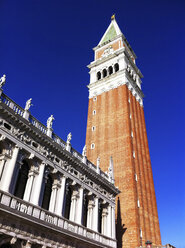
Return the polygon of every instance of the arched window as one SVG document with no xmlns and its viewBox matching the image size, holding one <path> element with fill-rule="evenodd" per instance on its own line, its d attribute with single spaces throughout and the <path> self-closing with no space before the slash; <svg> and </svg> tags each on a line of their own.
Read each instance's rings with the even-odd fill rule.
<svg viewBox="0 0 185 248">
<path fill-rule="evenodd" d="M 68 185 L 66 185 L 66 197 L 65 202 L 64 217 L 67 219 L 69 219 L 70 211 L 71 202 L 72 192 L 71 187 Z"/>
<path fill-rule="evenodd" d="M 23 199 L 25 189 L 28 177 L 29 169 L 28 163 L 25 161 L 23 161 L 23 163 L 20 169 L 19 168 L 19 172 L 16 185 L 14 193 L 15 196 L 20 198 Z"/>
<path fill-rule="evenodd" d="M 87 227 L 87 219 L 88 205 L 88 199 L 87 195 L 85 195 L 83 201 L 83 223 L 82 221 L 83 226 Z"/>
<path fill-rule="evenodd" d="M 97 72 L 97 80 L 100 80 L 101 78 L 101 72 Z"/>
<path fill-rule="evenodd" d="M 108 69 L 109 73 L 110 76 L 113 72 L 113 69 L 111 65 Z"/>
<path fill-rule="evenodd" d="M 107 75 L 107 70 L 105 69 L 103 69 L 103 77 L 104 79 Z"/>
<path fill-rule="evenodd" d="M 43 208 L 47 210 L 49 209 L 49 207 L 50 200 L 52 189 L 53 180 L 51 176 L 51 175 L 48 175 L 47 182 L 45 184 L 44 193 L 42 203 L 42 208 Z"/>
<path fill-rule="evenodd" d="M 115 72 L 119 71 L 119 64 L 117 62 L 114 66 Z"/>
</svg>

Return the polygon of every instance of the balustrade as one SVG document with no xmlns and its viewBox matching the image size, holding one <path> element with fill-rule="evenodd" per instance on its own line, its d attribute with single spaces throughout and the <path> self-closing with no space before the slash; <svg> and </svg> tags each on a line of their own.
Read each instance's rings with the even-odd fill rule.
<svg viewBox="0 0 185 248">
<path fill-rule="evenodd" d="M 20 216 L 23 215 L 25 219 L 26 217 L 31 222 L 35 222 L 35 219 L 39 219 L 38 224 L 43 222 L 47 227 L 47 223 L 57 227 L 57 231 L 58 229 L 65 229 L 69 231 L 72 235 L 77 234 L 84 237 L 89 238 L 95 241 L 111 247 L 116 248 L 116 241 L 113 239 L 96 232 L 85 227 L 74 222 L 72 222 L 62 217 L 43 209 L 30 203 L 26 202 L 25 201 L 15 197 L 14 196 L 0 190 L 0 205 L 1 209 L 5 208 L 10 210 L 11 214 L 17 214 L 17 210 L 18 211 Z"/>
</svg>

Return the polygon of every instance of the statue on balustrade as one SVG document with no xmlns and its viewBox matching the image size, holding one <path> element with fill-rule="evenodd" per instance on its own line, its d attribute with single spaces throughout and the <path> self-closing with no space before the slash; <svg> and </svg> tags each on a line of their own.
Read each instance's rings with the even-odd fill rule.
<svg viewBox="0 0 185 248">
<path fill-rule="evenodd" d="M 52 115 L 48 118 L 47 123 L 47 128 L 50 129 L 52 128 L 53 121 L 54 119 L 53 115 Z"/>
<path fill-rule="evenodd" d="M 32 102 L 32 98 L 31 98 L 27 100 L 25 107 L 25 111 L 28 111 L 29 110 L 31 106 L 32 106 L 34 105 L 30 102 Z"/>
<path fill-rule="evenodd" d="M 2 88 L 2 87 L 6 82 L 6 75 L 4 74 L 0 79 L 0 88 Z"/>
<path fill-rule="evenodd" d="M 72 136 L 71 132 L 70 132 L 67 137 L 67 144 L 70 144 L 71 138 L 72 140 Z"/>
<path fill-rule="evenodd" d="M 82 156 L 85 157 L 86 157 L 87 149 L 86 145 L 85 145 L 82 152 Z"/>
</svg>

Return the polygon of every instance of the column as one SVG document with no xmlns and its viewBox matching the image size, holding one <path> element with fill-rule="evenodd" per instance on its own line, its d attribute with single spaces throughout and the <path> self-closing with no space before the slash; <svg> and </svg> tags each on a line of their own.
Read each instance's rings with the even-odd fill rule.
<svg viewBox="0 0 185 248">
<path fill-rule="evenodd" d="M 87 217 L 87 228 L 92 229 L 92 225 L 93 213 L 94 203 L 93 198 L 92 196 L 90 200 L 89 198 L 88 208 Z"/>
<path fill-rule="evenodd" d="M 116 234 L 115 230 L 116 226 L 115 219 L 115 207 L 116 206 L 112 207 L 112 238 L 115 239 L 116 237 L 116 235 L 115 232 Z"/>
<path fill-rule="evenodd" d="M 73 188 L 73 191 L 71 201 L 70 213 L 69 220 L 71 221 L 75 221 L 75 216 L 76 204 L 78 195 L 78 191 L 77 193 L 76 189 Z"/>
<path fill-rule="evenodd" d="M 54 181 L 52 186 L 52 190 L 49 206 L 49 211 L 54 212 L 55 212 L 56 201 L 58 188 L 59 188 L 59 184 L 58 179 L 54 179 Z"/>
<path fill-rule="evenodd" d="M 2 176 L 1 184 L 0 187 L 1 185 L 1 190 L 8 192 L 10 192 L 10 187 L 12 178 L 16 164 L 17 159 L 19 151 L 19 147 L 18 146 L 14 146 L 16 147 L 14 148 L 11 160 L 6 164 L 3 175 Z"/>
<path fill-rule="evenodd" d="M 104 207 L 102 213 L 102 234 L 107 236 L 107 209 L 108 208 Z"/>
<path fill-rule="evenodd" d="M 6 160 L 4 153 L 2 156 L 1 154 L 0 163 L 0 180 L 1 180 L 3 172 L 7 159 Z"/>
<path fill-rule="evenodd" d="M 44 172 L 45 168 L 45 163 L 41 163 L 39 167 L 39 173 L 36 175 L 33 186 L 32 193 L 30 198 L 30 202 L 36 205 L 39 205 L 39 201 L 42 187 Z"/>
<path fill-rule="evenodd" d="M 84 191 L 82 187 L 80 188 L 79 189 L 79 196 L 77 200 L 77 204 L 75 218 L 75 222 L 79 224 L 82 224 L 82 220 L 83 204 L 83 191 Z"/>
<path fill-rule="evenodd" d="M 66 177 L 64 176 L 62 176 L 61 181 L 61 186 L 58 190 L 57 195 L 56 204 L 55 213 L 61 216 L 63 213 L 64 204 L 65 198 L 65 193 Z"/>
<path fill-rule="evenodd" d="M 108 235 L 111 239 L 112 235 L 112 208 L 110 204 L 108 207 L 107 223 L 107 233 L 106 231 L 107 237 Z"/>
<path fill-rule="evenodd" d="M 93 216 L 93 225 L 92 229 L 97 232 L 98 232 L 98 210 L 99 212 L 98 208 L 99 204 L 99 200 L 97 196 L 96 196 L 94 200 Z"/>
<path fill-rule="evenodd" d="M 25 191 L 24 193 L 23 200 L 28 201 L 30 201 L 31 194 L 32 192 L 33 184 L 35 176 L 38 172 L 36 172 L 36 170 L 35 166 L 32 166 L 28 174 L 28 179 L 26 185 Z"/>
</svg>

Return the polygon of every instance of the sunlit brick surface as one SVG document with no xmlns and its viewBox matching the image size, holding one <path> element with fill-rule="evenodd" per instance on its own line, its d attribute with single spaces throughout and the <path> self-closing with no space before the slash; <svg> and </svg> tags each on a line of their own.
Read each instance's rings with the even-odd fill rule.
<svg viewBox="0 0 185 248">
<path fill-rule="evenodd" d="M 132 248 L 145 244 L 145 240 L 150 240 L 155 244 L 160 245 L 161 243 L 159 224 L 153 180 L 146 130 L 143 109 L 128 89 L 125 84 L 115 89 L 103 93 L 97 97 L 97 101 L 89 100 L 88 118 L 87 125 L 86 143 L 87 147 L 87 158 L 96 164 L 97 157 L 100 156 L 100 167 L 107 172 L 108 169 L 109 159 L 111 155 L 114 161 L 115 183 L 119 188 L 121 192 L 117 200 L 117 233 L 118 247 Z M 95 148 L 91 149 L 91 143 L 95 143 Z M 92 126 L 96 126 L 96 130 L 92 132 Z M 93 110 L 96 110 L 96 115 L 93 115 Z M 142 230 L 142 240 L 141 238 L 140 230 Z M 138 208 L 138 199 L 140 206 Z M 133 138 L 131 134 L 133 132 Z"/>
</svg>

